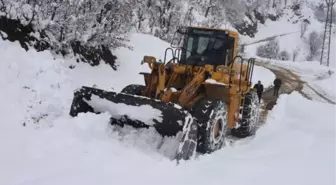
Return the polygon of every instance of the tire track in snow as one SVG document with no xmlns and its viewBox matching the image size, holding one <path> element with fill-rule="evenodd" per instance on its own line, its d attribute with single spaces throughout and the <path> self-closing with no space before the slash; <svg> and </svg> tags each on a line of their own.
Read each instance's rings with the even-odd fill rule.
<svg viewBox="0 0 336 185">
<path fill-rule="evenodd" d="M 331 100 L 326 96 L 321 93 L 317 90 L 307 83 L 305 81 L 305 85 L 304 83 L 305 87 L 306 87 L 310 90 L 317 95 L 318 95 L 318 97 L 323 99 L 325 101 L 331 104 L 336 104 L 335 102 Z M 308 98 L 312 100 L 314 98 Z"/>
</svg>

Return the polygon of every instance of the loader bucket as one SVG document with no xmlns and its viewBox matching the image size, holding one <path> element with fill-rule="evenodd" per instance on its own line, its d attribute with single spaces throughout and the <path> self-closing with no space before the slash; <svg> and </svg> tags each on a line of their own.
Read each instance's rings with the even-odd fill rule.
<svg viewBox="0 0 336 185">
<path fill-rule="evenodd" d="M 75 91 L 73 101 L 70 110 L 70 115 L 74 117 L 81 113 L 91 112 L 96 113 L 109 112 L 111 115 L 110 123 L 119 125 L 122 127 L 125 125 L 130 125 L 136 128 L 145 128 L 154 127 L 161 136 L 175 136 L 178 132 L 182 132 L 182 137 L 179 143 L 178 151 L 176 151 L 176 160 L 184 159 L 185 160 L 190 158 L 194 154 L 196 149 L 197 129 L 197 124 L 189 112 L 172 103 L 166 103 L 159 100 L 151 99 L 146 97 L 114 92 L 83 86 L 81 89 Z"/>
</svg>

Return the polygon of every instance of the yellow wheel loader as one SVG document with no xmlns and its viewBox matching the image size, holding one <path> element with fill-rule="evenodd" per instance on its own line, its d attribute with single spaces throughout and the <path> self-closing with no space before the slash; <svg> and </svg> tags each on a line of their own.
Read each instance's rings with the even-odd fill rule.
<svg viewBox="0 0 336 185">
<path fill-rule="evenodd" d="M 238 33 L 230 30 L 215 29 L 196 27 L 182 27 L 176 31 L 181 36 L 180 47 L 166 48 L 164 62 L 158 61 L 154 56 L 144 56 L 142 64 L 147 63 L 151 70 L 151 73 L 140 73 L 144 78 L 145 85 L 132 84 L 127 86 L 119 93 L 102 90 L 90 87 L 83 87 L 75 92 L 70 112 L 70 116 L 76 116 L 80 113 L 91 112 L 98 113 L 107 112 L 111 114 L 111 124 L 123 126 L 130 125 L 136 128 L 147 128 L 154 127 L 158 133 L 164 137 L 175 136 L 182 132 L 177 149 L 175 159 L 180 160 L 188 160 L 197 153 L 204 154 L 213 152 L 225 146 L 225 139 L 229 136 L 243 138 L 254 134 L 259 117 L 259 102 L 256 92 L 252 87 L 251 81 L 254 67 L 254 59 L 245 60 L 237 55 L 238 45 Z M 166 60 L 168 52 L 172 55 L 172 59 Z"/>
</svg>

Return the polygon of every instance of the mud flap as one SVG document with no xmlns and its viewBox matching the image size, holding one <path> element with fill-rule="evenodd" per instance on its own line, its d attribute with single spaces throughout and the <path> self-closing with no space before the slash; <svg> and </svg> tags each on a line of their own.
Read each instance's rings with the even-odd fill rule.
<svg viewBox="0 0 336 185">
<path fill-rule="evenodd" d="M 177 150 L 176 157 L 176 161 L 178 162 L 181 160 L 188 160 L 194 157 L 195 157 L 196 153 L 197 144 L 198 136 L 198 124 L 192 116 L 191 115 L 185 118 L 185 124 L 183 128 L 183 133 L 180 143 L 179 141 L 179 146 Z"/>
</svg>

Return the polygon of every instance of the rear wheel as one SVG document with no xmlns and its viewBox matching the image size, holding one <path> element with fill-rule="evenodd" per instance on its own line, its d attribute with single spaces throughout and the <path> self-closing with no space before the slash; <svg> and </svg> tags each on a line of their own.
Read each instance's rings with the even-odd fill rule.
<svg viewBox="0 0 336 185">
<path fill-rule="evenodd" d="M 198 125 L 198 137 L 197 152 L 202 153 L 211 153 L 221 148 L 225 143 L 225 138 L 227 130 L 227 106 L 224 101 L 218 100 L 202 100 L 196 104 L 193 109 L 193 116 L 197 119 Z"/>
<path fill-rule="evenodd" d="M 253 91 L 250 92 L 245 94 L 244 104 L 242 108 L 241 117 L 240 121 L 239 122 L 239 127 L 237 128 L 232 129 L 232 135 L 242 138 L 247 137 L 254 134 L 255 133 L 260 114 L 259 113 L 259 101 L 257 93 Z"/>
<path fill-rule="evenodd" d="M 134 95 L 140 95 L 142 94 L 142 90 L 146 87 L 144 85 L 132 84 L 130 85 L 129 85 L 123 88 L 121 92 L 122 93 L 124 93 Z"/>
</svg>

